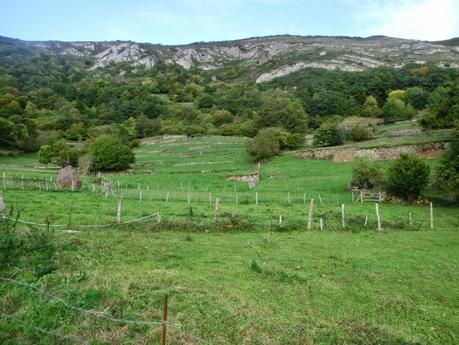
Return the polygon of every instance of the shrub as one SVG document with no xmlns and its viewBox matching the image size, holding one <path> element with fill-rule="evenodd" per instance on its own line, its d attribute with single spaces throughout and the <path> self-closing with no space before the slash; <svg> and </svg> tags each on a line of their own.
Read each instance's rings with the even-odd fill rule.
<svg viewBox="0 0 459 345">
<path fill-rule="evenodd" d="M 123 144 L 118 138 L 110 135 L 102 135 L 94 140 L 90 147 L 90 152 L 91 152 L 93 161 L 92 166 L 93 170 L 100 171 L 122 170 L 128 168 L 130 163 L 134 163 L 135 157 L 133 151 L 127 146 Z"/>
<path fill-rule="evenodd" d="M 347 140 L 354 141 L 360 141 L 369 140 L 371 137 L 371 133 L 369 128 L 368 127 L 361 124 L 355 124 L 354 126 L 349 129 L 348 128 L 345 132 L 345 136 Z"/>
<path fill-rule="evenodd" d="M 355 160 L 353 167 L 352 174 L 352 179 L 350 183 L 352 187 L 357 187 L 361 189 L 375 189 L 382 186 L 384 178 L 383 172 L 379 166 L 371 159 L 367 157 L 363 157 Z"/>
<path fill-rule="evenodd" d="M 455 197 L 459 202 L 459 128 L 458 128 L 454 134 L 453 140 L 451 141 L 450 146 L 443 156 L 441 161 L 441 165 L 437 168 L 436 173 L 436 179 L 438 184 L 441 189 L 453 192 Z M 457 121 L 457 126 L 459 127 L 459 121 Z"/>
<path fill-rule="evenodd" d="M 413 155 L 401 154 L 399 159 L 395 160 L 389 168 L 387 178 L 387 191 L 396 196 L 408 201 L 412 201 L 418 197 L 422 191 L 427 185 L 429 181 L 430 168 L 423 160 Z"/>
<path fill-rule="evenodd" d="M 51 163 L 52 160 L 54 155 L 53 151 L 50 145 L 42 145 L 39 150 L 37 156 L 38 154 L 38 159 L 40 163 L 44 164 L 48 164 Z"/>
<path fill-rule="evenodd" d="M 314 140 L 316 145 L 322 146 L 326 146 L 343 145 L 345 137 L 344 136 L 344 132 L 338 128 L 338 124 L 333 121 L 328 121 L 321 124 L 320 126 L 315 132 Z"/>
<path fill-rule="evenodd" d="M 57 250 L 52 232 L 48 230 L 42 230 L 33 228 L 28 232 L 18 231 L 16 227 L 16 220 L 8 219 L 0 219 L 0 271 L 4 277 L 14 273 L 19 270 L 21 271 L 30 270 L 33 275 L 38 278 L 51 272 L 56 269 L 56 256 Z M 12 210 L 9 217 L 13 217 Z"/>
<path fill-rule="evenodd" d="M 279 154 L 280 148 L 279 141 L 275 134 L 274 130 L 270 128 L 259 131 L 255 138 L 248 143 L 247 151 L 252 158 L 256 161 L 264 160 L 272 158 Z"/>
</svg>

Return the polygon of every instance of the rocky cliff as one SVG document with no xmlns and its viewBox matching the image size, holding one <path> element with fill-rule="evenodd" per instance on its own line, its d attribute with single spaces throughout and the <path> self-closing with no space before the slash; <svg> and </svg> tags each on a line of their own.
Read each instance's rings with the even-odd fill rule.
<svg viewBox="0 0 459 345">
<path fill-rule="evenodd" d="M 95 70 L 111 64 L 123 62 L 133 66 L 142 65 L 149 69 L 159 61 L 169 64 L 176 64 L 188 69 L 194 67 L 206 70 L 212 70 L 223 66 L 228 63 L 246 63 L 254 67 L 256 82 L 261 83 L 309 67 L 350 71 L 360 71 L 384 65 L 397 68 L 409 63 L 433 63 L 444 68 L 459 68 L 459 46 L 449 43 L 408 40 L 379 36 L 364 38 L 301 36 L 272 36 L 266 37 L 220 42 L 196 43 L 185 45 L 170 46 L 126 41 L 104 42 L 30 42 L 3 38 L 0 42 L 25 46 L 51 54 L 91 58 L 90 70 Z"/>
</svg>

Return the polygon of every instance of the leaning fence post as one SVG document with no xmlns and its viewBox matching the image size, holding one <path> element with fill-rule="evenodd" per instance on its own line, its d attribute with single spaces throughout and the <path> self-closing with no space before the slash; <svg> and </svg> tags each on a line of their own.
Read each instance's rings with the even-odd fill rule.
<svg viewBox="0 0 459 345">
<path fill-rule="evenodd" d="M 375 203 L 375 209 L 377 220 L 377 228 L 378 230 L 382 230 L 381 223 L 380 215 L 379 210 L 379 204 L 377 203 Z"/>
<path fill-rule="evenodd" d="M 309 210 L 308 212 L 307 229 L 310 230 L 312 229 L 312 221 L 313 213 L 314 203 L 314 199 L 312 198 L 310 202 Z"/>
<path fill-rule="evenodd" d="M 117 211 L 116 216 L 116 220 L 117 224 L 120 224 L 121 222 L 121 208 L 122 204 L 121 200 L 122 199 L 118 200 Z"/>
<path fill-rule="evenodd" d="M 163 310 L 162 329 L 162 345 L 166 345 L 166 339 L 167 327 L 168 309 L 168 295 L 166 292 L 164 299 Z"/>
<path fill-rule="evenodd" d="M 430 229 L 432 230 L 434 229 L 434 225 L 433 210 L 433 205 L 431 201 L 430 203 Z"/>
<path fill-rule="evenodd" d="M 342 226 L 343 229 L 345 229 L 345 206 L 346 205 L 342 204 L 341 209 Z"/>
</svg>

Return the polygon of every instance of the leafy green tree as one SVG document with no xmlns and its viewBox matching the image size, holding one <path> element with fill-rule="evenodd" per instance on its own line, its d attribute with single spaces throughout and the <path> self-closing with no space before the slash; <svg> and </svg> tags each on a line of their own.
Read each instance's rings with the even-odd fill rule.
<svg viewBox="0 0 459 345">
<path fill-rule="evenodd" d="M 282 127 L 291 132 L 302 133 L 308 128 L 308 117 L 301 103 L 298 99 L 293 99 L 284 92 L 280 90 L 274 90 L 264 95 L 263 99 L 263 103 L 256 117 L 256 124 L 258 128 L 271 127 L 275 126 Z"/>
<path fill-rule="evenodd" d="M 392 194 L 408 201 L 413 201 L 418 197 L 429 182 L 430 167 L 422 159 L 415 156 L 416 155 L 401 154 L 399 159 L 395 160 L 388 169 L 387 178 L 387 190 Z"/>
<path fill-rule="evenodd" d="M 416 86 L 416 87 L 407 88 L 405 96 L 406 96 L 406 101 L 410 104 L 417 110 L 419 110 L 424 109 L 427 103 L 429 95 L 429 93 L 427 92 L 421 87 Z"/>
<path fill-rule="evenodd" d="M 16 127 L 14 123 L 2 117 L 0 117 L 0 147 L 13 147 L 16 143 Z"/>
<path fill-rule="evenodd" d="M 44 164 L 48 164 L 51 163 L 54 156 L 54 154 L 53 150 L 50 145 L 42 145 L 39 150 L 37 156 L 38 154 L 38 159 L 40 163 Z"/>
<path fill-rule="evenodd" d="M 383 116 L 386 122 L 391 122 L 410 119 L 415 113 L 414 108 L 410 104 L 406 105 L 403 101 L 395 97 L 391 97 L 393 98 L 388 98 L 383 108 Z"/>
<path fill-rule="evenodd" d="M 127 146 L 123 144 L 121 140 L 114 136 L 106 135 L 102 135 L 94 140 L 90 147 L 90 152 L 92 156 L 92 170 L 99 171 L 115 171 L 127 169 L 130 163 L 134 163 L 135 157 L 133 151 Z"/>
<path fill-rule="evenodd" d="M 267 128 L 259 131 L 255 138 L 249 141 L 247 151 L 253 160 L 258 161 L 270 159 L 274 157 L 280 153 L 280 147 L 278 138 L 276 136 L 275 131 L 271 128 Z"/>
<path fill-rule="evenodd" d="M 361 113 L 364 116 L 373 117 L 377 117 L 381 115 L 382 111 L 379 106 L 376 98 L 375 97 L 370 95 L 366 97 Z"/>
</svg>

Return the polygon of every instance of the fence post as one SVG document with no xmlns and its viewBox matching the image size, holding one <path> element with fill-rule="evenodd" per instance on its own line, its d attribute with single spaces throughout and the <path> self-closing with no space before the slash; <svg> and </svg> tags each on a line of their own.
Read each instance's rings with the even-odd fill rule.
<svg viewBox="0 0 459 345">
<path fill-rule="evenodd" d="M 235 202 L 237 206 L 238 204 L 238 194 L 236 191 Z"/>
<path fill-rule="evenodd" d="M 381 223 L 380 215 L 379 210 L 379 203 L 375 203 L 375 209 L 377 220 L 377 228 L 378 230 L 382 230 Z"/>
<path fill-rule="evenodd" d="M 322 199 L 320 194 L 319 192 L 318 196 L 320 204 L 321 206 L 322 204 Z"/>
<path fill-rule="evenodd" d="M 167 327 L 168 309 L 168 295 L 166 292 L 164 299 L 163 310 L 162 329 L 162 345 L 166 345 L 166 339 Z"/>
<path fill-rule="evenodd" d="M 412 215 L 410 211 L 408 215 L 409 224 L 410 228 L 412 225 Z"/>
<path fill-rule="evenodd" d="M 363 193 L 364 192 L 360 191 L 360 201 L 362 205 L 363 203 Z"/>
<path fill-rule="evenodd" d="M 342 226 L 343 229 L 345 229 L 345 206 L 346 205 L 342 204 L 341 209 Z"/>
<path fill-rule="evenodd" d="M 219 208 L 219 198 L 217 198 L 219 197 L 215 198 L 215 216 L 214 214 L 215 221 L 217 220 Z"/>
<path fill-rule="evenodd" d="M 166 195 L 166 198 L 165 202 L 168 203 L 170 192 L 168 191 Z"/>
<path fill-rule="evenodd" d="M 141 203 L 142 200 L 142 196 L 143 192 L 144 191 L 140 190 L 139 195 L 139 200 Z"/>
<path fill-rule="evenodd" d="M 312 229 L 312 221 L 313 213 L 314 203 L 314 199 L 312 198 L 310 202 L 310 204 L 308 214 L 307 229 L 310 230 Z"/>
<path fill-rule="evenodd" d="M 116 216 L 116 220 L 117 224 L 120 224 L 121 222 L 121 208 L 122 204 L 121 200 L 122 199 L 118 200 L 117 211 Z"/>
<path fill-rule="evenodd" d="M 365 216 L 364 226 L 366 229 L 368 221 L 368 216 Z"/>
<path fill-rule="evenodd" d="M 256 205 L 260 204 L 259 203 L 258 192 L 256 192 Z"/>
<path fill-rule="evenodd" d="M 291 205 L 290 194 L 290 192 L 288 192 L 287 201 L 288 201 L 288 205 Z"/>
<path fill-rule="evenodd" d="M 280 215 L 279 218 L 279 224 L 281 227 L 282 223 L 282 215 Z"/>
<path fill-rule="evenodd" d="M 323 231 L 323 220 L 324 219 L 320 218 L 320 230 Z"/>
<path fill-rule="evenodd" d="M 305 206 L 306 202 L 306 193 L 304 193 L 303 196 L 303 203 Z"/>
<path fill-rule="evenodd" d="M 212 194 L 213 193 L 209 192 L 209 200 L 210 206 L 212 203 Z"/>
<path fill-rule="evenodd" d="M 161 217 L 159 209 L 156 216 L 157 223 L 160 224 L 161 222 Z"/>
<path fill-rule="evenodd" d="M 433 210 L 433 205 L 431 201 L 430 203 L 430 229 L 432 230 L 434 229 L 434 225 Z"/>
</svg>

